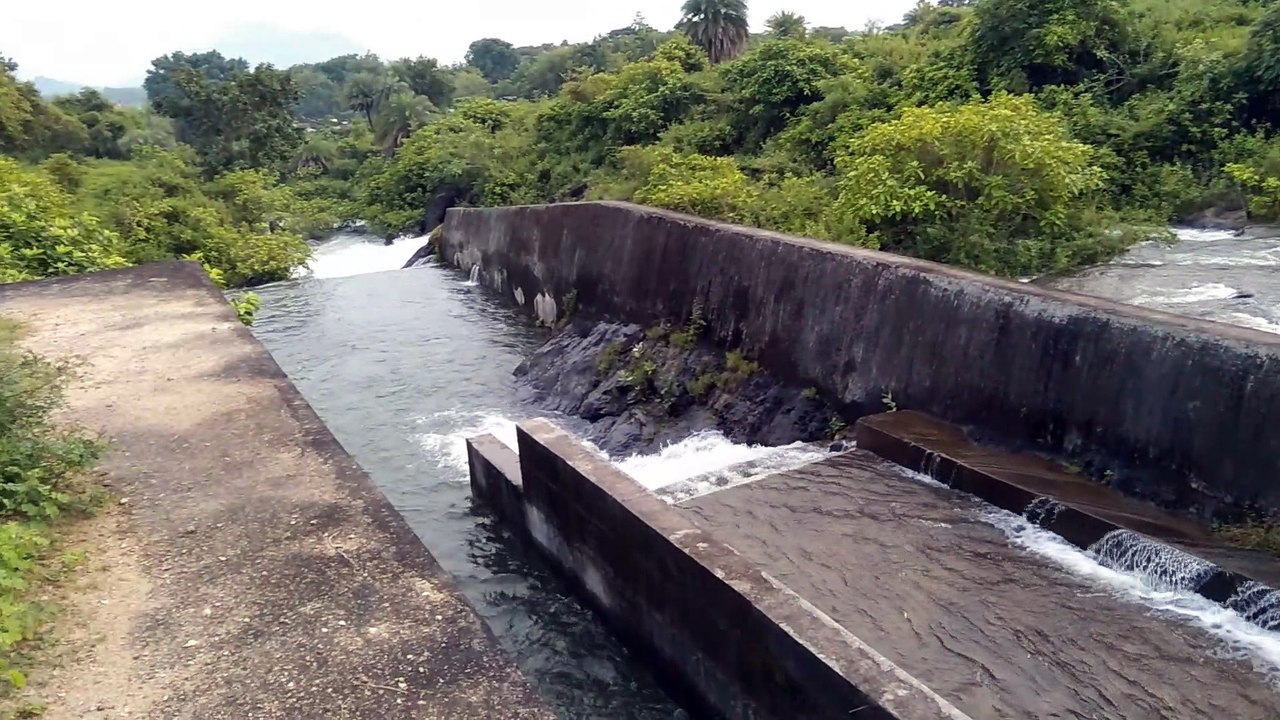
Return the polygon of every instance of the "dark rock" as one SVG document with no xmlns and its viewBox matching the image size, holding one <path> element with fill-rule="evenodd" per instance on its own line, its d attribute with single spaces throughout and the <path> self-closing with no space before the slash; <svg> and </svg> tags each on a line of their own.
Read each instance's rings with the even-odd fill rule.
<svg viewBox="0 0 1280 720">
<path fill-rule="evenodd" d="M 622 455 L 649 452 L 705 429 L 717 429 L 733 441 L 752 444 L 780 445 L 826 438 L 835 413 L 828 404 L 800 388 L 787 385 L 759 371 L 735 372 L 728 370 L 724 353 L 706 344 L 682 348 L 661 337 L 650 337 L 637 325 L 579 321 L 566 327 L 516 369 L 535 403 L 550 411 L 583 419 L 589 424 L 584 434 L 607 454 Z"/>
<path fill-rule="evenodd" d="M 435 255 L 436 251 L 435 244 L 429 241 L 416 251 L 401 268 L 408 268 L 416 266 L 422 263 Z"/>
<path fill-rule="evenodd" d="M 1196 229 L 1207 230 L 1217 230 L 1240 231 L 1250 225 L 1247 211 L 1243 209 L 1232 209 L 1219 206 L 1214 206 L 1185 218 L 1182 221 L 1185 226 Z"/>
<path fill-rule="evenodd" d="M 459 186 L 447 184 L 441 187 L 433 194 L 426 207 L 418 229 L 421 234 L 425 234 L 442 224 L 449 209 L 458 205 L 466 199 L 469 193 L 467 189 Z"/>
</svg>

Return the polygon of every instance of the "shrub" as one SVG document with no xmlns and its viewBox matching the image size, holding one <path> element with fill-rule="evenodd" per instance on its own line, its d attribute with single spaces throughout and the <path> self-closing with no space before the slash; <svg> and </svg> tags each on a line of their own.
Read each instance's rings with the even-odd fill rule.
<svg viewBox="0 0 1280 720">
<path fill-rule="evenodd" d="M 15 161 L 0 156 L 0 283 L 94 271 L 127 265 L 118 252 L 118 236 L 103 227 L 95 217 L 75 211 L 70 197 L 46 174 L 24 168 Z"/>
<path fill-rule="evenodd" d="M 634 194 L 637 202 L 710 218 L 734 222 L 751 222 L 758 193 L 733 159 L 679 154 L 668 148 L 658 147 L 639 152 L 649 153 L 653 159 L 645 184 Z"/>
<path fill-rule="evenodd" d="M 898 120 L 875 125 L 849 139 L 838 159 L 840 176 L 833 220 L 845 239 L 919 257 L 1004 275 L 1035 274 L 1102 260 L 1123 249 L 1124 239 L 1099 227 L 1093 194 L 1103 186 L 1105 175 L 1093 162 L 1092 148 L 1072 140 L 1060 118 L 1037 109 L 1032 98 L 1001 95 L 990 100 L 956 107 L 908 108 Z"/>
</svg>

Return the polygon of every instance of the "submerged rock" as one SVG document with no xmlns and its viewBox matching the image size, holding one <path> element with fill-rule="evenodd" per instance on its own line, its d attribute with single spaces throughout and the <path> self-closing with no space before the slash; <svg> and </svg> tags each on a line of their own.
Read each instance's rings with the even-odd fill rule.
<svg viewBox="0 0 1280 720">
<path fill-rule="evenodd" d="M 548 410 L 583 419 L 589 424 L 586 436 L 607 453 L 619 455 L 647 452 L 705 429 L 716 429 L 736 443 L 779 445 L 825 439 L 841 426 L 838 413 L 813 390 L 783 384 L 737 353 L 726 353 L 702 343 L 688 330 L 658 328 L 646 330 L 631 324 L 576 322 L 562 330 L 516 369 L 536 403 Z"/>
</svg>

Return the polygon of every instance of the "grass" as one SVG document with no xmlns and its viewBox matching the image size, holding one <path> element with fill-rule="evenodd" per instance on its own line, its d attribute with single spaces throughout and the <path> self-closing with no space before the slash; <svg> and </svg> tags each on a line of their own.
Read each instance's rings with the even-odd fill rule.
<svg viewBox="0 0 1280 720">
<path fill-rule="evenodd" d="M 1215 528 L 1215 534 L 1225 542 L 1247 549 L 1258 550 L 1280 556 L 1280 523 L 1249 521 L 1244 523 L 1231 525 L 1222 525 Z"/>
<path fill-rule="evenodd" d="M 64 406 L 63 391 L 72 374 L 71 366 L 46 360 L 19 348 L 20 326 L 10 320 L 0 319 L 0 698 L 25 687 L 27 680 L 23 668 L 57 607 L 39 599 L 45 589 L 84 559 L 82 555 L 59 548 L 68 520 L 92 511 L 104 494 L 88 475 L 105 448 L 102 443 L 78 430 L 55 423 L 54 417 Z M 20 710 L 11 717 L 30 717 L 30 710 Z"/>
</svg>

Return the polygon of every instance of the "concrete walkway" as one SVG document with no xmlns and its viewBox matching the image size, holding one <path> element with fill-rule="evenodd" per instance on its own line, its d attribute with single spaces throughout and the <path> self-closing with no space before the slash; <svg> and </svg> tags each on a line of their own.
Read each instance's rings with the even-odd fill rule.
<svg viewBox="0 0 1280 720">
<path fill-rule="evenodd" d="M 0 313 L 28 323 L 28 347 L 53 358 L 83 357 L 82 376 L 70 396 L 73 419 L 108 436 L 114 445 L 104 467 L 125 511 L 95 521 L 99 557 L 110 561 L 88 593 L 70 598 L 86 639 L 75 656 L 41 680 L 52 692 L 47 718 L 449 718 L 551 718 L 530 688 L 402 519 L 324 427 L 298 392 L 193 263 L 168 263 L 106 273 L 0 287 Z"/>
</svg>

